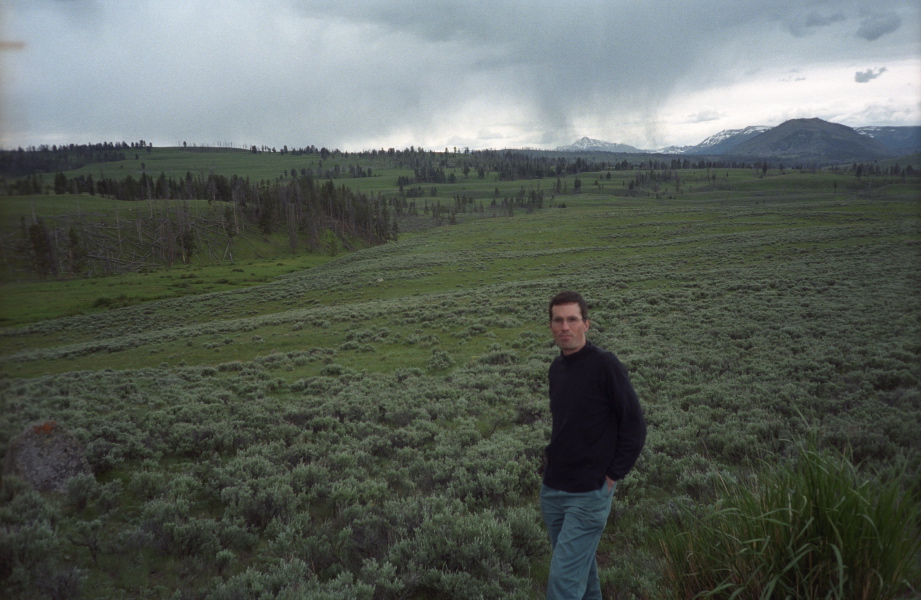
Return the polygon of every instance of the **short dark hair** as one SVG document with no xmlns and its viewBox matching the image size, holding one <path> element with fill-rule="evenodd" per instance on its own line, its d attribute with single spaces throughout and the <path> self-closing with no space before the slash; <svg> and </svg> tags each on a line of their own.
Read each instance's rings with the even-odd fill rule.
<svg viewBox="0 0 921 600">
<path fill-rule="evenodd" d="M 571 291 L 564 291 L 554 296 L 550 301 L 548 309 L 550 319 L 554 318 L 552 308 L 557 305 L 578 303 L 583 320 L 588 319 L 588 309 L 586 301 L 584 299 L 579 293 Z"/>
</svg>

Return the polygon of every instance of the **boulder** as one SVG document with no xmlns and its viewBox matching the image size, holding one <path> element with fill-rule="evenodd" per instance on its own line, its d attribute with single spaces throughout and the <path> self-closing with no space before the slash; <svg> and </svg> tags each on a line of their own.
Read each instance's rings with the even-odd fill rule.
<svg viewBox="0 0 921 600">
<path fill-rule="evenodd" d="M 14 475 L 28 482 L 36 489 L 43 492 L 65 492 L 67 482 L 78 474 L 91 474 L 91 469 L 79 440 L 54 421 L 47 422 L 30 427 L 12 441 L 6 455 L 3 467 L 3 476 Z"/>
</svg>

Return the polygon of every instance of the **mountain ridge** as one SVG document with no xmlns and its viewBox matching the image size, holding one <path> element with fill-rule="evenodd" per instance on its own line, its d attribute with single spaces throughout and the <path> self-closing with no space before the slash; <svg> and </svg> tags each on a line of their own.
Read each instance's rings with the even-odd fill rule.
<svg viewBox="0 0 921 600">
<path fill-rule="evenodd" d="M 731 155 L 790 160 L 823 160 L 845 161 L 884 158 L 894 154 L 881 142 L 869 136 L 860 134 L 850 127 L 816 118 L 809 119 L 792 119 L 738 144 L 731 149 Z"/>
<path fill-rule="evenodd" d="M 687 146 L 671 146 L 655 150 L 639 149 L 629 145 L 584 137 L 569 145 L 556 147 L 557 151 L 587 151 L 728 156 L 745 156 L 759 158 L 850 160 L 863 160 L 899 156 L 921 152 L 921 126 L 867 126 L 854 128 L 820 119 L 792 119 L 774 127 L 759 125 L 723 130 L 708 137 L 698 144 Z"/>
<path fill-rule="evenodd" d="M 769 126 L 749 126 L 742 129 L 736 129 L 724 130 L 707 138 L 699 144 L 693 147 L 698 153 L 709 154 L 722 154 L 728 152 L 736 146 L 771 129 Z"/>
<path fill-rule="evenodd" d="M 921 151 L 921 126 L 865 126 L 854 129 L 860 134 L 869 136 L 881 142 L 886 146 L 900 154 L 908 154 Z"/>
</svg>

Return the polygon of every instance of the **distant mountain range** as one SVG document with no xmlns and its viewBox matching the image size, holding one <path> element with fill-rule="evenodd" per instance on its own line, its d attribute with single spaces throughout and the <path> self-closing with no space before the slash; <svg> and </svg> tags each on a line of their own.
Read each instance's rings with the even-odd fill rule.
<svg viewBox="0 0 921 600">
<path fill-rule="evenodd" d="M 775 127 L 757 126 L 722 131 L 693 146 L 671 147 L 654 150 L 642 150 L 631 146 L 584 137 L 570 145 L 558 147 L 558 151 L 678 154 L 752 158 L 769 158 L 777 160 L 828 162 L 842 162 L 900 156 L 921 152 L 921 126 L 893 127 L 874 126 L 853 128 L 815 118 L 791 120 Z"/>
<path fill-rule="evenodd" d="M 914 153 L 921 152 L 921 127 L 917 126 L 911 127 L 891 127 L 868 126 L 854 129 L 859 133 L 875 139 L 883 143 L 886 147 L 900 155 L 910 154 Z"/>
</svg>

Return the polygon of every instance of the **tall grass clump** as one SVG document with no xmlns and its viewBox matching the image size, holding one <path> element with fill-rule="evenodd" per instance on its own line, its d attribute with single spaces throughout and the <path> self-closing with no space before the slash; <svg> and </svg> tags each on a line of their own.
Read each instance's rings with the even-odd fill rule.
<svg viewBox="0 0 921 600">
<path fill-rule="evenodd" d="M 691 510 L 665 528 L 660 543 L 664 553 L 666 579 L 677 599 L 769 600 L 774 599 L 881 600 L 901 597 L 917 589 L 921 575 L 918 561 L 921 544 L 918 489 L 903 478 L 864 477 L 846 456 L 804 448 L 794 463 L 771 470 L 754 485 L 724 486 L 724 497 L 715 505 L 699 511 Z"/>
</svg>

